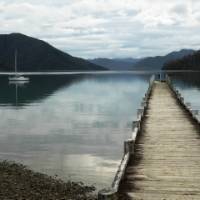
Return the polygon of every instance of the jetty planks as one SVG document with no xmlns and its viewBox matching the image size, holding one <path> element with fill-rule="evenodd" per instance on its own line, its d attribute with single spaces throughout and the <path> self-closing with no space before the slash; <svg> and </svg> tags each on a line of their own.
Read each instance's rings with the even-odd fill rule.
<svg viewBox="0 0 200 200">
<path fill-rule="evenodd" d="M 155 82 L 152 89 L 152 93 L 148 102 L 148 106 L 142 125 L 141 131 L 135 145 L 135 153 L 130 159 L 129 163 L 126 170 L 125 177 L 121 184 L 120 191 L 121 199 L 148 200 L 200 200 L 200 133 L 198 125 L 191 119 L 188 113 L 179 103 L 176 97 L 169 87 L 166 82 Z"/>
</svg>

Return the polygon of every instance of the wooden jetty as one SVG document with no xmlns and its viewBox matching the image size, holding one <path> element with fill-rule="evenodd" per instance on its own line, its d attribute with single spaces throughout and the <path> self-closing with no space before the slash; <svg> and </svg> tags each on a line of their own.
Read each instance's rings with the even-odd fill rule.
<svg viewBox="0 0 200 200">
<path fill-rule="evenodd" d="M 151 81 L 151 84 L 142 104 L 143 108 L 139 110 L 139 116 L 134 128 L 132 138 L 125 142 L 125 147 L 124 156 L 111 188 L 107 190 L 103 190 L 99 192 L 99 199 L 106 199 L 161 200 L 200 200 L 200 133 L 199 122 L 195 112 L 190 109 L 190 105 L 185 103 L 179 92 L 173 87 L 168 78 L 167 81 Z"/>
</svg>

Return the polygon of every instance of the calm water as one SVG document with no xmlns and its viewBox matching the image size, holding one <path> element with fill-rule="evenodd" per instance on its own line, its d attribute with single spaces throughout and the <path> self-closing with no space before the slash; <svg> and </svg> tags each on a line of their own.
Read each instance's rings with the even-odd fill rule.
<svg viewBox="0 0 200 200">
<path fill-rule="evenodd" d="M 191 106 L 193 109 L 200 110 L 200 72 L 191 72 L 189 73 L 181 73 L 171 74 L 171 77 L 173 81 L 173 83 L 176 87 L 181 93 L 185 100 L 187 102 L 191 103 Z M 198 116 L 199 117 L 200 119 L 200 116 Z"/>
<path fill-rule="evenodd" d="M 0 76 L 0 83 L 1 87 L 0 98 L 0 159 L 14 160 L 24 164 L 35 170 L 52 175 L 56 175 L 65 180 L 69 180 L 82 181 L 88 184 L 94 184 L 99 188 L 109 186 L 112 181 L 123 152 L 123 141 L 131 136 L 131 123 L 136 117 L 137 110 L 147 88 L 150 75 L 140 74 L 109 74 L 81 74 L 57 75 L 39 75 L 30 77 L 30 83 L 22 85 L 9 84 L 7 76 Z"/>
</svg>

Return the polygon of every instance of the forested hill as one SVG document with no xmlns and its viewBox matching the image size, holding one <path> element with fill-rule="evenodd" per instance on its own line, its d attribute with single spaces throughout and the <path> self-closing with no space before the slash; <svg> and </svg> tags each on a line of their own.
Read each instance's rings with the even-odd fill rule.
<svg viewBox="0 0 200 200">
<path fill-rule="evenodd" d="M 166 63 L 163 68 L 165 70 L 197 70 L 195 71 L 200 70 L 200 51 L 196 51 L 196 52 L 190 55 L 186 56 L 181 59 L 179 59 Z"/>
<path fill-rule="evenodd" d="M 179 59 L 187 55 L 193 54 L 194 50 L 188 49 L 183 49 L 179 51 L 175 51 L 168 54 L 164 56 L 149 57 L 142 59 L 134 65 L 133 65 L 132 69 L 135 70 L 161 70 L 164 64 L 170 61 L 177 59 Z"/>
<path fill-rule="evenodd" d="M 75 70 L 106 70 L 102 67 L 89 62 L 86 60 L 80 58 L 74 57 L 55 48 L 49 44 L 41 40 L 36 39 L 19 33 L 14 33 L 10 34 L 0 34 L 0 71 L 14 71 L 14 53 L 17 48 L 18 54 L 17 60 L 18 62 L 18 67 L 17 67 L 19 71 L 57 71 L 64 70 L 62 71 Z"/>
<path fill-rule="evenodd" d="M 95 59 L 89 59 L 88 61 L 92 63 L 96 64 L 109 69 L 110 70 L 131 70 L 133 65 L 139 61 L 139 59 L 135 58 L 115 58 L 111 59 L 105 58 L 97 58 Z"/>
</svg>

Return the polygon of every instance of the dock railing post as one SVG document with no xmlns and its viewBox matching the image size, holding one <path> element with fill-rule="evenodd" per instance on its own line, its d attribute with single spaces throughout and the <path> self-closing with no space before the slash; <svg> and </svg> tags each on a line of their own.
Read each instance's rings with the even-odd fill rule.
<svg viewBox="0 0 200 200">
<path fill-rule="evenodd" d="M 124 154 L 131 153 L 129 154 L 134 154 L 134 145 L 135 141 L 133 139 L 129 139 L 125 141 L 124 144 Z"/>
<path fill-rule="evenodd" d="M 117 193 L 113 188 L 109 188 L 107 189 L 103 189 L 99 191 L 98 196 L 98 200 L 117 200 Z"/>
<path fill-rule="evenodd" d="M 137 111 L 137 115 L 138 119 L 142 119 L 141 118 L 144 112 L 144 108 L 139 108 Z"/>
<path fill-rule="evenodd" d="M 132 122 L 132 130 L 134 131 L 135 128 L 139 128 L 140 130 L 140 121 L 138 120 L 136 120 Z"/>
</svg>

